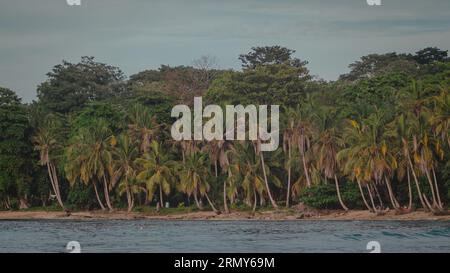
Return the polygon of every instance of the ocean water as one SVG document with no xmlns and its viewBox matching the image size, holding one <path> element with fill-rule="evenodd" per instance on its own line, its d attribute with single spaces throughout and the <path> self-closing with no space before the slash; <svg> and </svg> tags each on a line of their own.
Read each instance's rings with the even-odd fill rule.
<svg viewBox="0 0 450 273">
<path fill-rule="evenodd" d="M 135 253 L 170 252 L 229 252 L 233 253 L 260 252 L 367 252 L 367 244 L 371 241 L 379 242 L 380 252 L 450 252 L 450 221 L 283 221 L 189 221 L 129 220 L 38 220 L 13 221 L 0 221 L 0 252 L 67 252 L 66 247 L 69 241 L 78 241 L 82 252 L 131 252 Z"/>
</svg>

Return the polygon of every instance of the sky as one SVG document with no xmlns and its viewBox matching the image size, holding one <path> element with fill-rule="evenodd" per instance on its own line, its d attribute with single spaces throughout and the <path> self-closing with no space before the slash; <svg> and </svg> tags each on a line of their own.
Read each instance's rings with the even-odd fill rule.
<svg viewBox="0 0 450 273">
<path fill-rule="evenodd" d="M 295 57 L 308 61 L 311 73 L 326 80 L 335 80 L 339 75 L 348 71 L 348 65 L 368 53 L 413 52 L 428 46 L 435 46 L 446 50 L 450 50 L 450 0 L 382 0 L 382 6 L 369 6 L 365 0 L 126 0 L 81 0 L 81 6 L 69 6 L 65 0 L 0 0 L 0 86 L 14 90 L 27 103 L 36 98 L 36 87 L 47 79 L 46 73 L 63 60 L 78 62 L 81 56 L 95 56 L 96 60 L 120 67 L 127 76 L 146 69 L 157 69 L 161 64 L 172 65 L 191 65 L 193 61 L 203 55 L 209 55 L 217 58 L 219 68 L 240 69 L 239 54 L 250 52 L 251 46 L 281 45 L 296 50 Z"/>
</svg>

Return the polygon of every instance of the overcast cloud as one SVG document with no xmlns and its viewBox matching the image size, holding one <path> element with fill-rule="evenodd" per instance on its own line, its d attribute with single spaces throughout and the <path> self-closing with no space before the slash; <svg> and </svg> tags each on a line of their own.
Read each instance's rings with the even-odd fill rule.
<svg viewBox="0 0 450 273">
<path fill-rule="evenodd" d="M 369 7 L 364 0 L 166 0 L 82 0 L 82 6 L 68 6 L 65 0 L 0 0 L 0 85 L 14 90 L 26 101 L 30 101 L 36 97 L 36 86 L 47 78 L 45 74 L 64 59 L 75 62 L 83 55 L 95 56 L 97 60 L 118 66 L 128 75 L 150 68 L 158 68 L 160 64 L 187 65 L 202 55 L 212 55 L 217 57 L 221 68 L 241 68 L 237 56 L 248 51 L 253 46 L 278 44 L 297 50 L 296 57 L 310 61 L 308 66 L 313 74 L 328 80 L 334 80 L 342 73 L 347 71 L 347 65 L 365 54 L 395 51 L 404 52 L 413 52 L 428 46 L 437 46 L 443 49 L 450 49 L 450 0 L 383 0 L 382 7 Z"/>
</svg>

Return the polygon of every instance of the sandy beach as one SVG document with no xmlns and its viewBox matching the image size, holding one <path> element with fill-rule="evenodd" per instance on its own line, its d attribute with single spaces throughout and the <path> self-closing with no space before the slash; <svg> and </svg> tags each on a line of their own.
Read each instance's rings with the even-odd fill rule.
<svg viewBox="0 0 450 273">
<path fill-rule="evenodd" d="M 64 212 L 52 211 L 0 211 L 0 220 L 20 220 L 43 219 L 48 219 L 91 220 L 121 220 L 144 219 L 167 220 L 364 220 L 423 220 L 446 221 L 450 221 L 450 215 L 437 216 L 430 213 L 418 210 L 407 214 L 398 214 L 394 211 L 389 211 L 383 215 L 377 215 L 364 210 L 353 210 L 348 212 L 338 211 L 320 211 L 306 212 L 302 211 L 279 209 L 281 210 L 272 210 L 253 213 L 245 211 L 237 211 L 226 214 L 220 214 L 218 215 L 211 211 L 205 211 L 165 214 L 156 212 L 152 213 L 135 212 L 127 213 L 129 212 L 119 210 L 111 212 L 100 211 L 82 211 L 72 212 L 68 217 Z"/>
</svg>

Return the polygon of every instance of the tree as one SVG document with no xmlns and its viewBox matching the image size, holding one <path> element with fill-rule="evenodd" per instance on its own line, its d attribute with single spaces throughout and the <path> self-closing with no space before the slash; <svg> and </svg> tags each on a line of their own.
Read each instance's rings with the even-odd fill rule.
<svg viewBox="0 0 450 273">
<path fill-rule="evenodd" d="M 279 46 L 265 46 L 263 47 L 252 47 L 250 52 L 246 54 L 240 54 L 239 59 L 242 63 L 242 67 L 245 69 L 254 69 L 259 66 L 278 64 L 287 64 L 298 68 L 303 67 L 308 63 L 306 62 L 291 56 L 296 52 L 294 50 Z M 305 68 L 305 74 L 307 74 L 307 70 Z"/>
<path fill-rule="evenodd" d="M 152 140 L 150 152 L 144 154 L 143 158 L 138 158 L 136 161 L 141 170 L 137 176 L 137 179 L 144 182 L 146 186 L 148 192 L 148 196 L 153 196 L 157 188 L 159 188 L 159 203 L 161 207 L 164 207 L 163 194 L 168 195 L 170 194 L 172 185 L 174 184 L 174 175 L 173 170 L 175 167 L 175 162 L 169 159 L 168 154 L 164 151 L 159 143 Z"/>
<path fill-rule="evenodd" d="M 214 170 L 216 179 L 218 178 L 219 174 L 218 169 L 220 165 L 222 172 L 228 172 L 229 170 L 228 168 L 230 163 L 228 158 L 227 151 L 233 149 L 231 142 L 223 140 L 213 140 L 206 143 L 204 147 L 209 156 L 210 160 L 214 166 Z M 223 183 L 223 195 L 224 209 L 226 213 L 229 213 L 227 198 L 227 190 L 226 188 L 227 182 L 226 178 Z"/>
<path fill-rule="evenodd" d="M 448 60 L 448 50 L 440 50 L 439 48 L 435 47 L 428 47 L 421 50 L 417 51 L 415 57 L 414 55 L 414 59 L 420 64 L 423 65 L 427 64 L 431 64 L 435 62 L 443 62 Z"/>
<path fill-rule="evenodd" d="M 3 198 L 2 202 L 7 209 L 11 208 L 10 198 L 15 192 L 20 202 L 20 208 L 28 208 L 28 197 L 30 193 L 30 188 L 32 165 L 31 159 L 32 155 L 31 144 L 29 140 L 29 126 L 27 118 L 27 110 L 15 93 L 8 89 L 0 87 L 0 180 L 0 198 Z"/>
<path fill-rule="evenodd" d="M 112 155 L 111 151 L 114 140 L 105 120 L 100 119 L 93 121 L 90 127 L 81 128 L 76 136 L 72 139 L 72 143 L 67 151 L 68 163 L 66 167 L 68 178 L 72 183 L 79 177 L 85 183 L 92 183 L 96 194 L 97 199 L 101 208 L 105 209 L 101 201 L 97 188 L 97 182 L 103 183 L 103 190 L 106 203 L 111 212 L 113 209 L 109 192 L 114 188 L 117 179 L 112 172 Z"/>
<path fill-rule="evenodd" d="M 51 110 L 60 113 L 67 113 L 81 109 L 88 102 L 107 99 L 114 97 L 121 97 L 122 99 L 127 96 L 123 81 L 124 77 L 119 68 L 102 63 L 96 62 L 93 57 L 82 57 L 80 62 L 75 64 L 65 61 L 53 67 L 52 71 L 47 74 L 48 79 L 38 86 L 37 93 L 40 103 L 44 105 Z"/>
<path fill-rule="evenodd" d="M 405 73 L 413 75 L 417 72 L 417 63 L 410 55 L 393 53 L 379 54 L 371 54 L 361 57 L 361 59 L 349 65 L 351 71 L 348 73 L 340 76 L 340 80 L 349 81 L 357 81 L 376 77 L 393 73 Z"/>
<path fill-rule="evenodd" d="M 40 155 L 40 164 L 47 167 L 48 175 L 57 200 L 61 207 L 67 212 L 68 212 L 63 204 L 56 164 L 56 162 L 62 149 L 61 131 L 60 129 L 63 125 L 61 119 L 56 116 L 52 114 L 48 114 L 45 118 L 45 122 L 37 129 L 36 134 L 33 138 L 33 141 L 35 145 L 35 149 L 39 151 Z"/>
<path fill-rule="evenodd" d="M 128 126 L 128 130 L 132 139 L 140 144 L 140 149 L 143 153 L 147 153 L 152 141 L 156 136 L 159 125 L 157 124 L 155 116 L 152 115 L 148 109 L 149 108 L 137 103 L 133 105 L 128 114 L 128 118 L 129 122 Z"/>
<path fill-rule="evenodd" d="M 195 152 L 188 155 L 185 162 L 184 167 L 180 173 L 180 182 L 178 186 L 180 190 L 188 195 L 188 197 L 193 196 L 196 204 L 199 209 L 204 209 L 199 200 L 199 197 L 206 197 L 208 202 L 215 213 L 220 213 L 215 207 L 208 195 L 210 189 L 210 185 L 207 181 L 208 176 L 210 175 L 208 166 L 207 155 L 203 153 L 199 152 Z"/>
<path fill-rule="evenodd" d="M 112 150 L 113 168 L 114 176 L 119 182 L 119 186 L 123 188 L 126 193 L 128 206 L 128 212 L 132 211 L 134 204 L 134 194 L 136 191 L 136 187 L 133 187 L 132 182 L 136 177 L 136 170 L 135 161 L 139 154 L 139 150 L 136 144 L 130 138 L 126 133 L 123 133 L 118 136 L 117 141 L 114 137 Z"/>
</svg>

